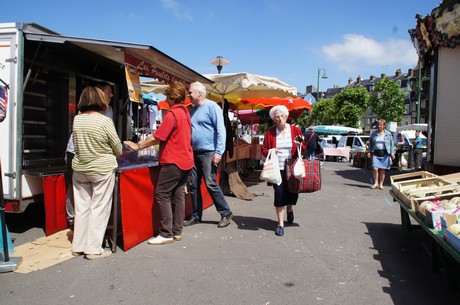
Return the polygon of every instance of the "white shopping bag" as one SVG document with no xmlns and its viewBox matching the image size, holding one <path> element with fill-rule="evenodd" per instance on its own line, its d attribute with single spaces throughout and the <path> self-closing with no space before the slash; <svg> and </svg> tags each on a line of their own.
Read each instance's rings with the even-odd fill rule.
<svg viewBox="0 0 460 305">
<path fill-rule="evenodd" d="M 261 171 L 260 179 L 274 184 L 279 185 L 282 183 L 282 179 L 279 167 L 278 158 L 275 149 L 269 149 L 268 154 L 263 166 L 262 173 Z"/>
<path fill-rule="evenodd" d="M 305 167 L 303 159 L 301 158 L 300 149 L 301 149 L 299 145 L 297 152 L 298 152 L 297 156 L 298 155 L 297 159 L 295 162 L 293 169 L 293 174 L 295 178 L 299 179 L 299 180 L 304 178 L 306 175 Z"/>
</svg>

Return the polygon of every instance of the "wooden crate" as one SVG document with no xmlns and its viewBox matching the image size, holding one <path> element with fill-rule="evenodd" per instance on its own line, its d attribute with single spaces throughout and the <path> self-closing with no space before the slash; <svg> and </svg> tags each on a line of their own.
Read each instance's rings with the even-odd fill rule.
<svg viewBox="0 0 460 305">
<path fill-rule="evenodd" d="M 455 173 L 441 176 L 438 176 L 448 181 L 452 182 L 452 184 L 460 184 L 460 172 L 457 172 L 459 173 Z"/>
<path fill-rule="evenodd" d="M 448 185 L 436 187 L 428 187 L 406 191 L 407 196 L 411 202 L 411 208 L 415 210 L 416 208 L 416 204 L 415 206 L 414 200 L 421 198 L 424 198 L 436 196 L 447 195 L 458 193 L 460 192 L 460 185 L 456 185 L 452 184 Z"/>
<path fill-rule="evenodd" d="M 434 191 L 433 188 L 441 187 L 446 186 L 454 186 L 451 182 L 447 181 L 436 176 L 436 177 L 417 179 L 410 180 L 398 182 L 392 184 L 393 191 L 395 192 L 408 207 L 413 208 L 412 206 L 411 197 L 414 192 L 418 194 L 417 192 L 421 192 L 426 191 L 430 192 Z"/>
<path fill-rule="evenodd" d="M 419 172 L 403 173 L 405 174 L 394 175 L 390 176 L 390 180 L 392 187 L 392 188 L 396 193 L 400 182 L 402 182 L 410 180 L 427 178 L 438 177 L 438 176 L 432 173 L 425 171 L 417 171 Z"/>
</svg>

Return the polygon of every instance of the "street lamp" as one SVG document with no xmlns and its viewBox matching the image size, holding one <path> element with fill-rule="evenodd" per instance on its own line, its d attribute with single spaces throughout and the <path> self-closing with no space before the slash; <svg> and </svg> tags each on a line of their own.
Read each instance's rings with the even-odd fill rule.
<svg viewBox="0 0 460 305">
<path fill-rule="evenodd" d="M 211 62 L 209 63 L 216 65 L 218 72 L 218 74 L 220 74 L 222 69 L 222 66 L 229 63 L 229 61 L 221 56 L 217 56 L 215 59 L 211 60 Z"/>
<path fill-rule="evenodd" d="M 326 74 L 326 72 L 324 68 L 318 68 L 317 79 L 317 98 L 318 102 L 320 98 L 319 83 L 320 75 L 321 71 L 323 71 L 323 74 L 321 78 L 323 79 L 327 79 L 328 78 Z"/>
<path fill-rule="evenodd" d="M 418 76 L 417 78 L 413 76 L 408 78 L 409 81 L 414 82 L 416 83 L 417 87 L 417 96 L 416 115 L 416 123 L 418 124 L 420 123 L 421 109 L 421 99 L 422 85 L 423 81 L 425 81 L 429 79 L 428 77 L 423 77 L 422 79 L 421 72 L 421 68 L 419 65 L 418 72 Z"/>
</svg>

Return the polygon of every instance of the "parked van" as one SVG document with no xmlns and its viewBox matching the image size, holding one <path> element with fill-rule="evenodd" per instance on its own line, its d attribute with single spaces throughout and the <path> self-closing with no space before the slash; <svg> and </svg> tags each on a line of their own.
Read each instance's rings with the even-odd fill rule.
<svg viewBox="0 0 460 305">
<path fill-rule="evenodd" d="M 321 141 L 320 142 L 321 147 L 336 147 L 336 144 L 333 143 L 333 138 L 335 137 L 337 142 L 339 141 L 342 136 L 340 135 L 327 135 L 329 136 L 322 137 L 320 136 Z"/>
<path fill-rule="evenodd" d="M 351 148 L 350 151 L 350 160 L 352 160 L 355 153 L 358 152 L 365 152 L 366 150 L 366 142 L 369 140 L 370 136 L 368 135 L 346 135 L 348 136 L 343 136 L 339 139 L 338 146 L 339 147 L 343 147 L 348 146 Z"/>
</svg>

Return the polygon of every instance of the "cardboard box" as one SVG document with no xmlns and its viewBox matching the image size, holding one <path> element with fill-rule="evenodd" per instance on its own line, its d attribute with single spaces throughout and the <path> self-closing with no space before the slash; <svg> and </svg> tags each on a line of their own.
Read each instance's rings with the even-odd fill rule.
<svg viewBox="0 0 460 305">
<path fill-rule="evenodd" d="M 434 202 L 444 200 L 449 200 L 455 197 L 460 197 L 460 193 L 454 193 L 450 194 L 444 195 L 439 195 L 423 198 L 418 198 L 411 200 L 414 204 L 414 209 L 419 217 L 421 217 L 428 226 L 436 230 L 442 230 L 441 216 L 445 214 L 460 215 L 460 206 L 454 209 L 450 209 L 446 210 L 441 207 L 439 209 L 431 211 L 427 210 L 420 210 L 420 204 L 424 201 L 429 201 Z"/>
<path fill-rule="evenodd" d="M 447 235 L 446 230 L 447 232 L 447 227 L 453 224 L 457 224 L 460 223 L 460 214 L 445 214 L 441 215 L 441 225 L 443 236 L 443 238 L 447 240 Z"/>
<path fill-rule="evenodd" d="M 453 246 L 456 250 L 460 252 L 460 238 L 455 235 L 447 229 L 446 232 L 447 242 Z"/>
</svg>

